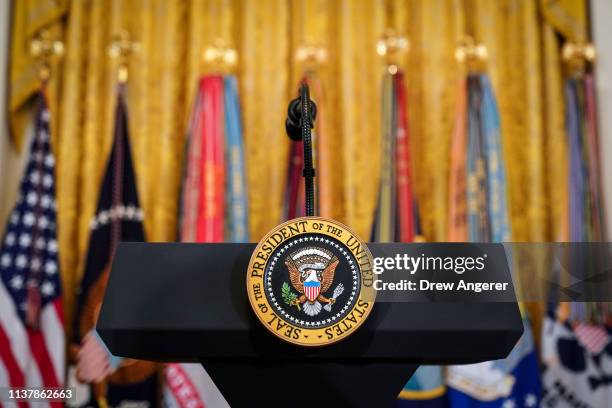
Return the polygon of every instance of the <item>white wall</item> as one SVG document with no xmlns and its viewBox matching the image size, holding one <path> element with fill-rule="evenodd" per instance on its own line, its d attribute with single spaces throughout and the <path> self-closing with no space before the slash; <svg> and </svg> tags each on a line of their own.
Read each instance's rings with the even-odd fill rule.
<svg viewBox="0 0 612 408">
<path fill-rule="evenodd" d="M 8 61 L 8 48 L 10 24 L 10 1 L 0 1 L 0 226 L 0 232 L 4 227 L 4 223 L 6 212 L 5 208 L 6 196 L 6 174 L 8 170 L 10 160 L 7 119 L 8 73 L 7 69 Z"/>
<path fill-rule="evenodd" d="M 612 0 L 591 0 L 592 34 L 597 53 L 596 70 L 596 77 L 598 108 L 598 117 L 601 146 L 600 156 L 602 164 L 604 194 L 606 203 L 608 239 L 612 238 L 612 137 Z"/>
</svg>

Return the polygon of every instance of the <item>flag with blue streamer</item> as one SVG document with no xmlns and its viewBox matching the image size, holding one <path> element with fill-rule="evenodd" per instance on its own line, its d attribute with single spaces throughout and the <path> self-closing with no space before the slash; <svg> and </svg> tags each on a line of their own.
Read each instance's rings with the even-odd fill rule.
<svg viewBox="0 0 612 408">
<path fill-rule="evenodd" d="M 474 242 L 502 242 L 511 240 L 511 234 L 506 193 L 506 178 L 502 146 L 500 120 L 493 90 L 489 78 L 482 74 L 472 74 L 467 80 L 467 135 L 466 148 L 467 152 L 466 171 L 467 178 L 466 189 L 468 232 L 468 240 Z M 538 407 L 541 397 L 541 386 L 537 358 L 529 322 L 524 316 L 525 332 L 517 345 L 506 359 L 461 366 L 447 367 L 448 403 L 451 407 L 507 408 Z"/>
<path fill-rule="evenodd" d="M 226 210 L 228 216 L 226 220 L 226 239 L 231 242 L 248 242 L 249 237 L 248 230 L 248 221 L 247 190 L 245 175 L 245 165 L 242 126 L 236 79 L 234 76 L 226 76 L 224 80 L 225 90 L 225 135 L 226 147 L 225 151 L 227 167 L 226 185 L 227 197 Z"/>
</svg>

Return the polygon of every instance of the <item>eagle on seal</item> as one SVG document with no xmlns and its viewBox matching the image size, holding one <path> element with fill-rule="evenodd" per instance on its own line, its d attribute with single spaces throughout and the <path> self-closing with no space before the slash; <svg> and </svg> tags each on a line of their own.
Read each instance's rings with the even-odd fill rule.
<svg viewBox="0 0 612 408">
<path fill-rule="evenodd" d="M 305 313 L 311 316 L 318 314 L 322 308 L 321 303 L 330 304 L 335 304 L 335 298 L 331 297 L 327 297 L 323 295 L 330 289 L 333 282 L 336 268 L 339 263 L 338 258 L 331 252 L 325 249 L 314 247 L 308 247 L 294 252 L 286 258 L 285 264 L 288 269 L 290 281 L 293 287 L 299 294 L 297 299 L 293 300 L 291 304 L 298 308 L 303 307 Z"/>
</svg>

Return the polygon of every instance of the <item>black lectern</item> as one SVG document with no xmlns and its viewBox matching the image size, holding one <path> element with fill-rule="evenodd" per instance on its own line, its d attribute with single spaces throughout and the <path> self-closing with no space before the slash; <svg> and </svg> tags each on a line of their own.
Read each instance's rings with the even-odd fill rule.
<svg viewBox="0 0 612 408">
<path fill-rule="evenodd" d="M 121 243 L 118 248 L 97 327 L 99 333 L 113 354 L 131 358 L 160 361 L 201 362 L 232 407 L 291 407 L 312 406 L 314 397 L 326 406 L 386 407 L 390 405 L 419 364 L 443 364 L 472 363 L 506 357 L 522 334 L 523 326 L 516 302 L 470 303 L 377 303 L 368 319 L 356 333 L 341 342 L 318 348 L 305 348 L 282 342 L 266 331 L 255 318 L 248 302 L 245 285 L 246 268 L 255 244 Z M 369 244 L 373 257 L 385 252 L 385 244 Z"/>
</svg>

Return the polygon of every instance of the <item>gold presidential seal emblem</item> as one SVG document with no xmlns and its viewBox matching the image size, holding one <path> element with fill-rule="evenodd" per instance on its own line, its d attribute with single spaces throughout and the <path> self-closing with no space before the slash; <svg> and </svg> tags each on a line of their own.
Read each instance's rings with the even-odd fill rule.
<svg viewBox="0 0 612 408">
<path fill-rule="evenodd" d="M 247 290 L 250 303 L 259 320 L 272 333 L 285 341 L 304 346 L 321 346 L 333 343 L 350 335 L 365 321 L 373 306 L 376 292 L 373 287 L 373 258 L 366 245 L 347 227 L 332 220 L 316 217 L 304 217 L 291 220 L 276 227 L 260 241 L 250 260 L 247 275 Z"/>
</svg>

